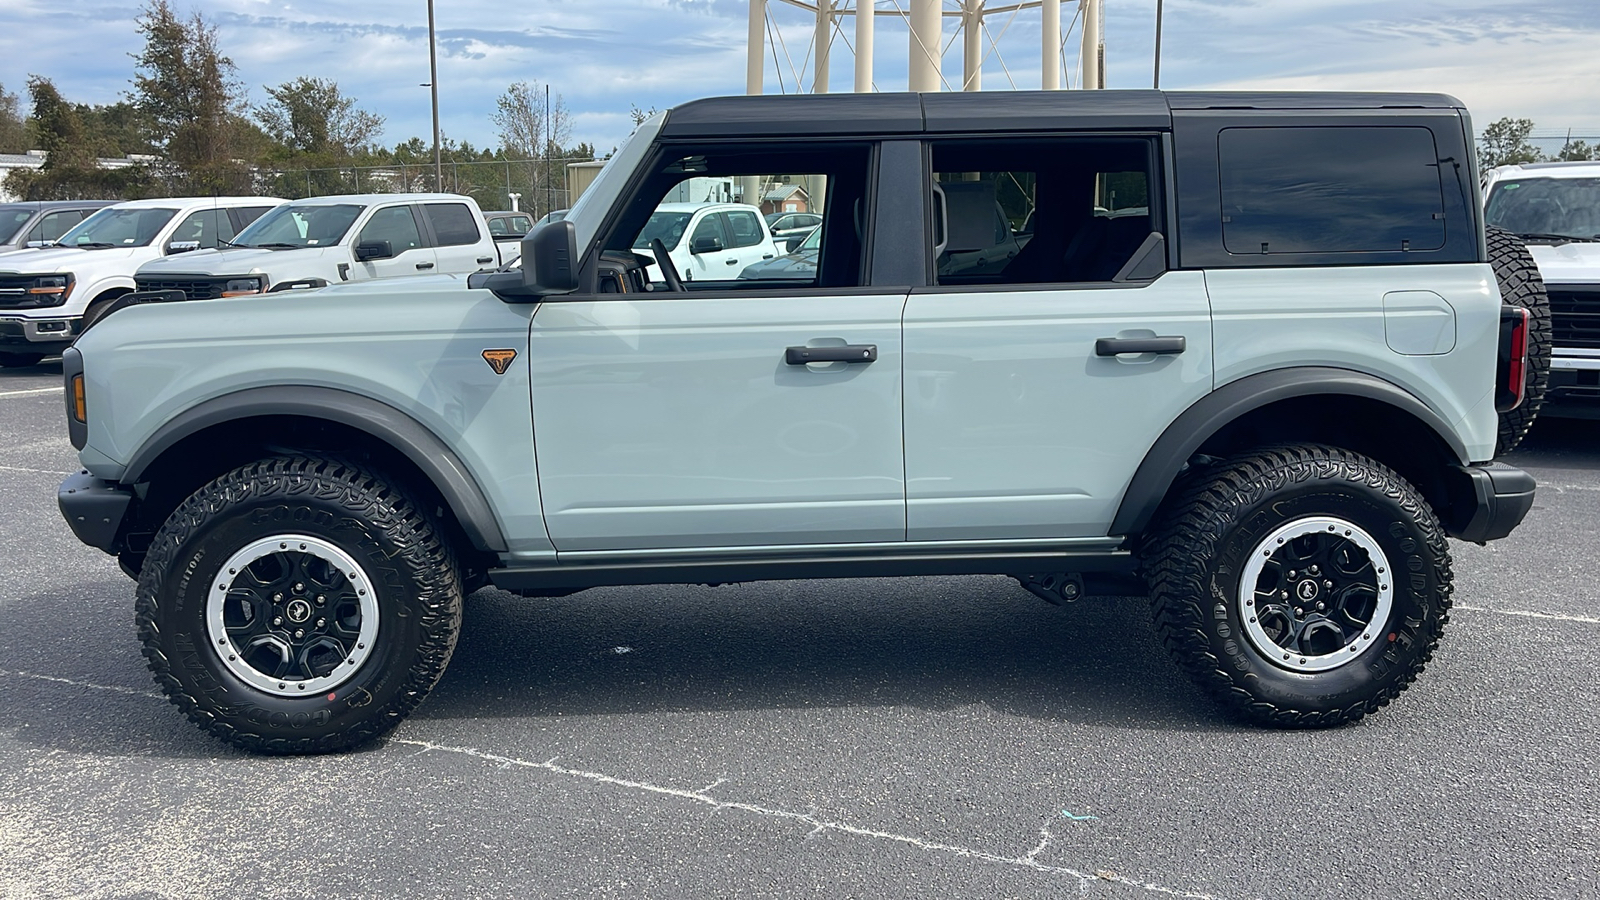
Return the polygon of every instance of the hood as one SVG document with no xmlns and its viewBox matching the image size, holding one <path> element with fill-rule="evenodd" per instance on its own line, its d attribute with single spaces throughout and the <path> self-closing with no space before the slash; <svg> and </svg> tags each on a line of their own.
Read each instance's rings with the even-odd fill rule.
<svg viewBox="0 0 1600 900">
<path fill-rule="evenodd" d="M 1548 284 L 1600 284 L 1600 243 L 1576 242 L 1559 245 L 1529 243 L 1529 248 L 1538 266 L 1542 278 Z M 0 266 L 6 265 L 6 257 L 0 257 Z"/>
<path fill-rule="evenodd" d="M 252 248 L 228 248 L 216 250 L 203 250 L 166 257 L 152 261 L 139 268 L 140 274 L 152 275 L 171 274 L 232 275 L 272 274 L 281 271 L 294 261 L 303 261 L 339 247 L 316 247 L 293 250 L 272 250 Z M 0 266 L 4 266 L 4 258 L 0 256 Z"/>
<path fill-rule="evenodd" d="M 87 250 L 67 248 L 46 248 L 18 251 L 0 255 L 0 272 L 29 274 L 77 272 L 91 268 L 126 263 L 130 260 L 147 257 L 158 252 L 153 246 Z"/>
</svg>

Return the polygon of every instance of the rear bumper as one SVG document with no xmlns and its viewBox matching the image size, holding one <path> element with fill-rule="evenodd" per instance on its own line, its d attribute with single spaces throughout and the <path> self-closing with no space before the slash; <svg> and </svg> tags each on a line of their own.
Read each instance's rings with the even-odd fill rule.
<svg viewBox="0 0 1600 900">
<path fill-rule="evenodd" d="M 1451 510 L 1444 524 L 1448 535 L 1466 541 L 1481 543 L 1506 537 L 1519 525 L 1533 504 L 1537 483 L 1527 472 L 1502 463 L 1492 462 L 1453 468 L 1451 475 Z"/>
<path fill-rule="evenodd" d="M 96 478 L 84 470 L 65 479 L 58 489 L 58 504 L 63 516 L 79 540 L 88 545 L 113 554 L 119 552 L 122 526 L 134 497 L 132 490 L 112 482 Z"/>
</svg>

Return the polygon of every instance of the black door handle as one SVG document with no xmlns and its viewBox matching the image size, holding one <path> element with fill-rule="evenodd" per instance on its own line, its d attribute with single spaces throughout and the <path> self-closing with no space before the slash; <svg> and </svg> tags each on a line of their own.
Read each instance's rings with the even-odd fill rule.
<svg viewBox="0 0 1600 900">
<path fill-rule="evenodd" d="M 827 346 L 821 347 L 792 346 L 787 348 L 785 361 L 789 365 L 801 365 L 824 362 L 871 363 L 877 359 L 877 345 L 860 345 Z"/>
<path fill-rule="evenodd" d="M 476 259 L 477 263 L 482 264 L 487 264 L 493 262 L 495 258 L 493 257 L 480 257 Z"/>
<path fill-rule="evenodd" d="M 414 267 L 418 270 L 425 270 L 434 268 L 435 263 L 419 263 Z"/>
<path fill-rule="evenodd" d="M 1106 357 L 1127 354 L 1151 353 L 1160 354 L 1181 354 L 1186 348 L 1186 337 L 1181 336 L 1162 336 L 1146 338 L 1102 338 L 1095 341 L 1095 352 L 1097 356 Z"/>
</svg>

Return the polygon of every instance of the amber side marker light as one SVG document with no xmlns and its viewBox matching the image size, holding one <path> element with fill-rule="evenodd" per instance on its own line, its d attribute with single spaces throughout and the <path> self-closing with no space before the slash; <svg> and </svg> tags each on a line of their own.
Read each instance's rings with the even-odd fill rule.
<svg viewBox="0 0 1600 900">
<path fill-rule="evenodd" d="M 81 373 L 72 377 L 73 414 L 76 420 L 81 423 L 86 423 L 86 403 L 84 377 Z"/>
</svg>

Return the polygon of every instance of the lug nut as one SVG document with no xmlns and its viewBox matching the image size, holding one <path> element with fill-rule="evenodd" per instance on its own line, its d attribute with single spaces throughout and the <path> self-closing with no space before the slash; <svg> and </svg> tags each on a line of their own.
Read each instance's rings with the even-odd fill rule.
<svg viewBox="0 0 1600 900">
<path fill-rule="evenodd" d="M 303 583 L 297 583 L 293 585 L 293 590 L 297 593 L 303 592 L 305 587 Z"/>
<path fill-rule="evenodd" d="M 316 623 L 316 628 L 321 628 L 325 627 L 326 623 L 326 619 L 322 618 L 319 618 Z"/>
<path fill-rule="evenodd" d="M 1316 604 L 1316 609 L 1319 611 L 1324 611 L 1326 608 L 1324 603 L 1320 602 Z"/>
<path fill-rule="evenodd" d="M 1331 590 L 1334 586 L 1332 580 L 1324 580 L 1323 585 L 1325 589 Z"/>
<path fill-rule="evenodd" d="M 318 605 L 322 605 L 326 603 L 326 599 L 325 595 L 318 595 L 315 601 Z"/>
<path fill-rule="evenodd" d="M 274 603 L 282 602 L 284 595 L 280 592 L 273 595 L 272 599 Z"/>
<path fill-rule="evenodd" d="M 282 617 L 274 617 L 272 624 L 275 626 L 280 626 L 284 623 Z"/>
<path fill-rule="evenodd" d="M 1309 574 L 1313 576 L 1320 574 L 1319 567 L 1315 565 L 1311 565 L 1308 570 Z"/>
<path fill-rule="evenodd" d="M 305 633 L 303 629 L 298 629 L 294 632 L 294 636 L 297 640 L 303 638 Z"/>
<path fill-rule="evenodd" d="M 1286 576 L 1290 579 L 1293 579 L 1297 577 L 1297 570 L 1289 570 Z"/>
</svg>

